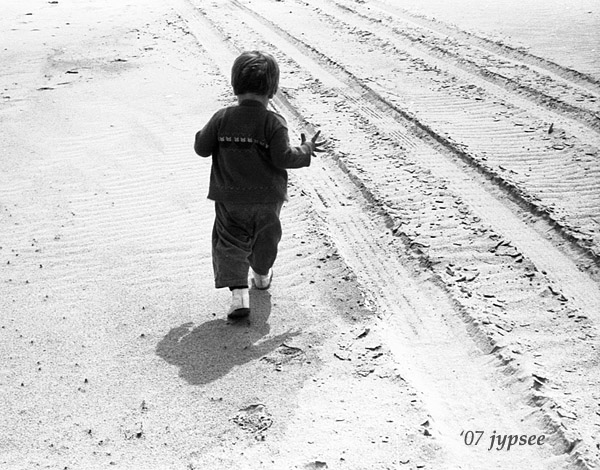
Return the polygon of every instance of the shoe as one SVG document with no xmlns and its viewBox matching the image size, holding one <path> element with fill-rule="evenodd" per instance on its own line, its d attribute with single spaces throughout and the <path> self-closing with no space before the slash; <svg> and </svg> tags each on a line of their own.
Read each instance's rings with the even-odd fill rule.
<svg viewBox="0 0 600 470">
<path fill-rule="evenodd" d="M 250 311 L 249 290 L 247 287 L 242 289 L 235 289 L 232 291 L 232 301 L 230 309 L 228 314 L 228 318 L 233 319 L 237 319 L 244 318 L 250 315 Z"/>
<path fill-rule="evenodd" d="M 269 272 L 265 275 L 260 275 L 253 271 L 253 275 L 254 285 L 257 289 L 261 290 L 265 290 L 269 288 L 272 280 L 273 274 L 273 270 L 269 268 Z"/>
</svg>

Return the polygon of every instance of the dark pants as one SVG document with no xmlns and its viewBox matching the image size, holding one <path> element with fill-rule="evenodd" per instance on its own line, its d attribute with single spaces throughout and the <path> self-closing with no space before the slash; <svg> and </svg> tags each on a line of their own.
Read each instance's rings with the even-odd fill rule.
<svg viewBox="0 0 600 470">
<path fill-rule="evenodd" d="M 277 255 L 278 244 L 281 239 L 282 232 L 279 217 L 283 202 L 259 204 L 239 204 L 215 202 L 215 219 L 212 237 L 212 256 L 216 288 L 240 286 L 248 285 L 248 276 L 250 266 L 257 274 L 266 275 L 274 263 Z"/>
</svg>

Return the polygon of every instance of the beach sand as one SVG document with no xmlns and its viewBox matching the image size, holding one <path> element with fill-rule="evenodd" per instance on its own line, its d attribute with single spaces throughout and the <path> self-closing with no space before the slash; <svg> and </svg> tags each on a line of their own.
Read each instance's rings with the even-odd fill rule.
<svg viewBox="0 0 600 470">
<path fill-rule="evenodd" d="M 1 469 L 343 469 L 576 468 L 597 458 L 596 359 L 598 289 L 593 254 L 598 247 L 596 139 L 593 117 L 597 104 L 594 85 L 555 68 L 551 79 L 570 81 L 567 92 L 553 82 L 547 87 L 558 111 L 544 108 L 537 92 L 475 75 L 473 87 L 462 84 L 471 65 L 430 54 L 428 67 L 418 40 L 407 38 L 406 62 L 382 15 L 401 15 L 390 2 L 350 2 L 333 16 L 334 3 L 216 1 L 194 6 L 189 1 L 26 1 L 3 4 L 0 88 L 0 461 Z M 308 168 L 290 171 L 290 199 L 281 211 L 284 234 L 269 291 L 251 290 L 251 318 L 234 324 L 226 320 L 230 292 L 213 288 L 210 246 L 214 206 L 206 197 L 211 162 L 193 153 L 193 137 L 217 108 L 235 103 L 228 81 L 229 66 L 241 46 L 276 49 L 282 68 L 282 90 L 272 105 L 289 120 L 292 143 L 299 143 L 299 133 L 322 129 L 330 147 Z M 479 23 L 482 16 L 461 17 L 427 2 L 409 14 L 416 24 L 430 17 L 470 30 L 475 24 L 518 45 L 528 40 L 509 29 Z M 489 452 L 491 433 L 547 437 L 545 444 Z M 570 53 L 549 53 L 542 58 L 595 75 L 588 56 L 569 61 Z M 523 153 L 498 150 L 524 148 L 523 128 L 538 136 Z M 465 432 L 480 430 L 485 437 L 480 446 L 468 445 Z M 541 57 L 548 49 L 532 40 L 529 51 Z M 543 160 L 548 144 L 565 151 Z M 563 169 L 579 183 L 565 189 Z M 326 20 L 336 35 L 318 25 Z M 458 79 L 442 75 L 443 65 Z M 452 152 L 464 159 L 444 160 Z M 522 206 L 510 204 L 523 195 Z"/>
</svg>

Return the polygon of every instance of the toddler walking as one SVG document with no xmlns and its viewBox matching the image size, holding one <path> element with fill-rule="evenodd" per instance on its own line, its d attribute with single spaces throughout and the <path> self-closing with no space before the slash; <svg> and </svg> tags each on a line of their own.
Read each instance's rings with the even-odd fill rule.
<svg viewBox="0 0 600 470">
<path fill-rule="evenodd" d="M 277 91 L 279 82 L 279 69 L 276 61 L 270 54 L 258 51 L 246 51 L 234 61 L 231 74 L 231 83 L 239 104 L 218 110 L 195 137 L 195 152 L 202 157 L 212 156 L 212 163 L 208 198 L 215 202 L 215 218 L 212 235 L 212 258 L 216 288 L 228 287 L 232 293 L 232 302 L 228 314 L 230 319 L 243 318 L 250 314 L 248 276 L 251 267 L 255 288 L 268 290 L 273 274 L 273 267 L 282 233 L 279 217 L 282 204 L 287 198 L 287 169 L 308 167 L 314 152 L 321 152 L 324 142 L 317 142 L 320 130 L 308 142 L 302 134 L 300 147 L 290 147 L 287 125 L 283 117 L 267 108 L 269 101 Z"/>
</svg>

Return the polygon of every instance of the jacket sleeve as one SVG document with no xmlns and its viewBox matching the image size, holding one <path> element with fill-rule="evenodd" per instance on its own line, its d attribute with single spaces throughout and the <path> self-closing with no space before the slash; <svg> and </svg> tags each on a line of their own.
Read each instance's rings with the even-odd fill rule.
<svg viewBox="0 0 600 470">
<path fill-rule="evenodd" d="M 197 132 L 195 136 L 194 150 L 199 155 L 203 157 L 207 157 L 211 155 L 218 145 L 218 125 L 217 127 L 218 119 L 218 114 L 215 114 L 204 127 L 204 128 Z"/>
<path fill-rule="evenodd" d="M 272 163 L 278 168 L 287 169 L 306 167 L 310 165 L 313 149 L 311 143 L 305 143 L 296 147 L 290 147 L 287 125 L 283 117 L 277 115 L 279 125 L 274 130 L 270 143 L 270 151 Z"/>
</svg>

